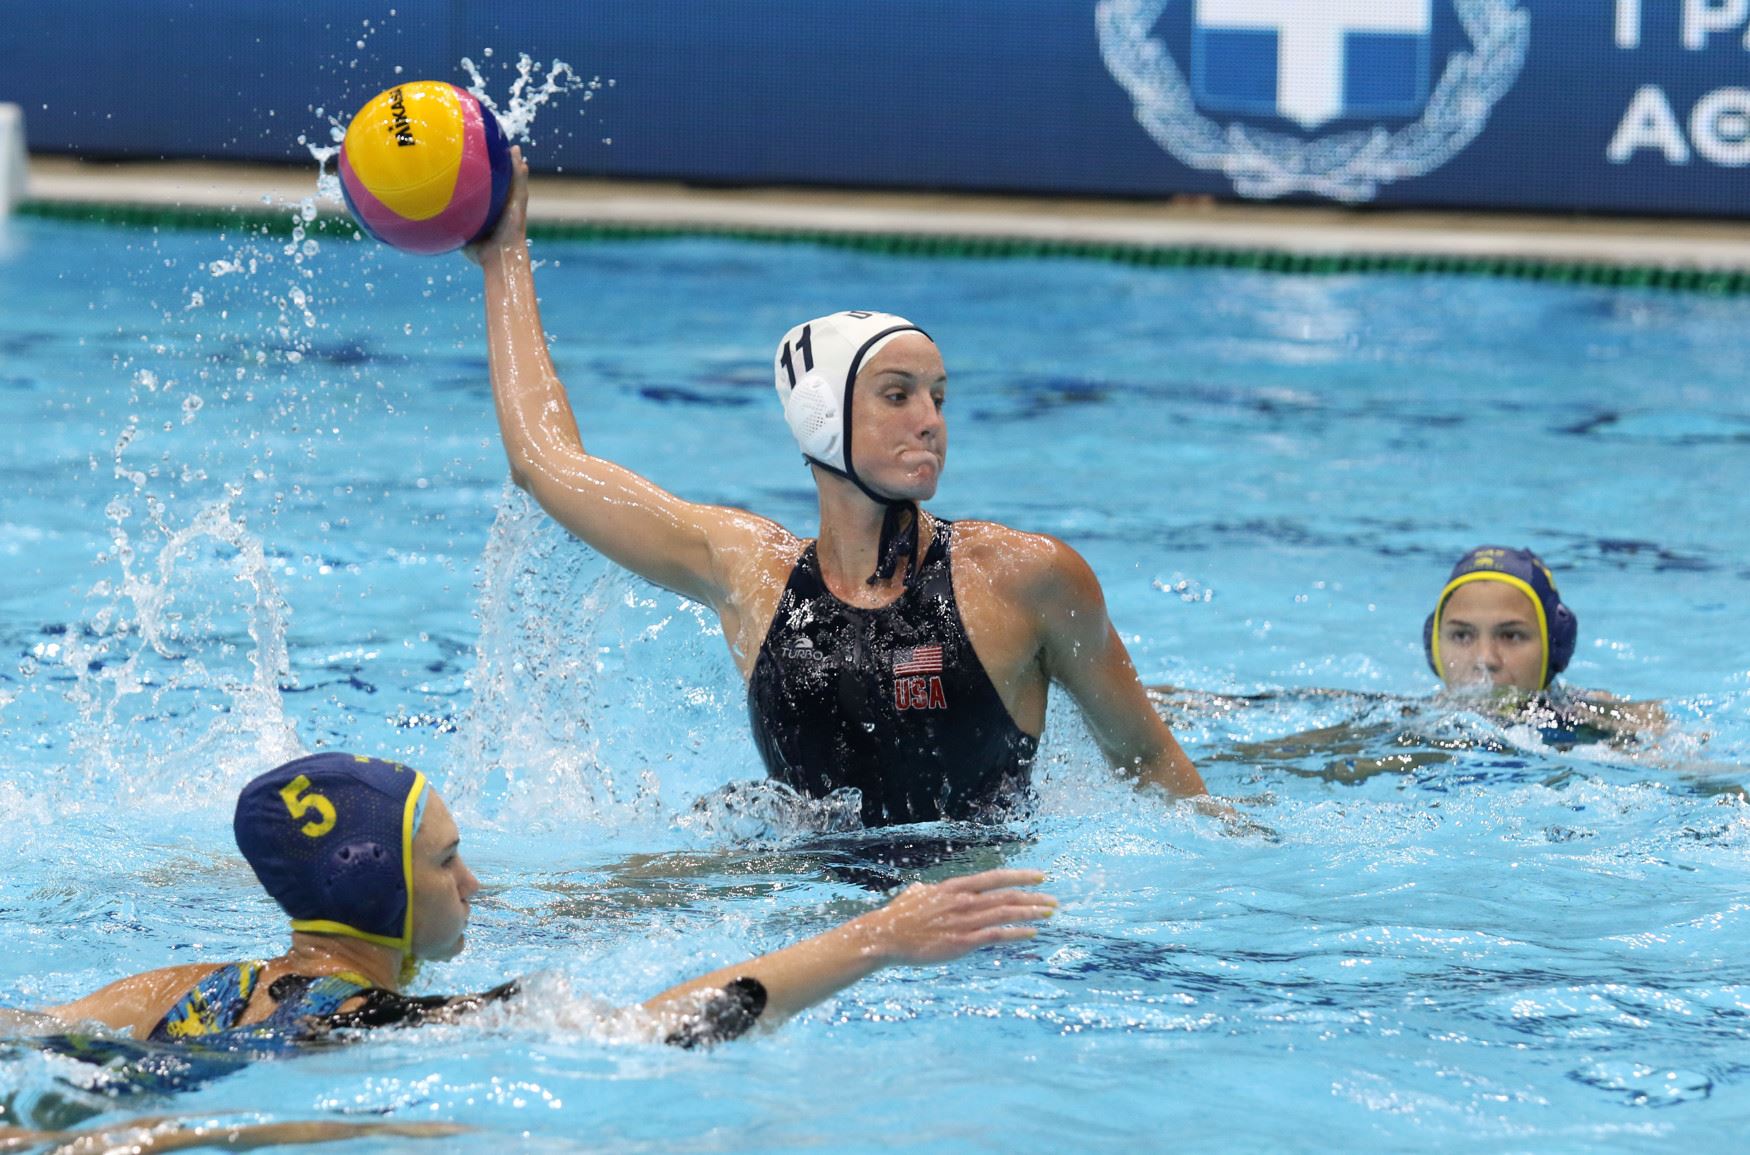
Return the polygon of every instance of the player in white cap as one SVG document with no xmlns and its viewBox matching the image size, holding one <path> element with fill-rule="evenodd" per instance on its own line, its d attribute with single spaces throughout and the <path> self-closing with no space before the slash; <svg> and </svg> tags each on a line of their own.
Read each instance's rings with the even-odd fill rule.
<svg viewBox="0 0 1750 1155">
<path fill-rule="evenodd" d="M 571 405 L 547 350 L 526 241 L 527 166 L 516 153 L 511 194 L 498 229 L 468 253 L 483 268 L 492 387 L 513 479 L 566 528 L 615 562 L 718 613 L 737 667 L 748 680 L 754 736 L 772 776 L 816 796 L 845 785 L 860 789 L 866 825 L 999 816 L 1024 793 L 1052 681 L 1072 694 L 1106 756 L 1120 772 L 1178 798 L 1205 795 L 1204 781 L 1153 708 L 1108 617 L 1098 579 L 1076 551 L 1056 539 L 977 520 L 947 523 L 918 506 L 935 495 L 948 448 L 943 406 L 947 380 L 940 351 L 926 333 L 903 318 L 876 312 L 840 312 L 793 327 L 778 346 L 773 369 L 787 421 L 814 473 L 820 501 L 820 537 L 807 542 L 766 518 L 738 509 L 689 503 L 584 448 Z"/>
</svg>

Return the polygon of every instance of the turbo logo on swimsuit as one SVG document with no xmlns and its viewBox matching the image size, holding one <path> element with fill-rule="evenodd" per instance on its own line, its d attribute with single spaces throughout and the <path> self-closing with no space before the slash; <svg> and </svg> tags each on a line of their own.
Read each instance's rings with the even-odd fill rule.
<svg viewBox="0 0 1750 1155">
<path fill-rule="evenodd" d="M 1243 198 L 1271 198 L 1305 192 L 1347 202 L 1371 201 L 1386 183 L 1429 173 L 1446 164 L 1482 132 L 1495 105 L 1516 84 L 1529 46 L 1530 15 L 1520 0 L 1103 0 L 1095 6 L 1098 35 L 1106 68 L 1135 101 L 1135 116 L 1157 144 L 1190 168 L 1225 174 Z M 1433 59 L 1448 61 L 1432 85 Z"/>
</svg>

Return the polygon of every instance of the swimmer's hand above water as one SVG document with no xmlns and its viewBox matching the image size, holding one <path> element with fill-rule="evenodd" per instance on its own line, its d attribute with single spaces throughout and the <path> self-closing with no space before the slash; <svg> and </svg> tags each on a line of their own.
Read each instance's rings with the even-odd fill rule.
<svg viewBox="0 0 1750 1155">
<path fill-rule="evenodd" d="M 793 946 L 706 975 L 665 992 L 646 1002 L 643 1007 L 666 1021 L 696 1015 L 700 997 L 750 979 L 765 987 L 764 1021 L 771 1023 L 800 1011 L 886 966 L 935 964 L 951 961 L 983 946 L 1034 938 L 1036 929 L 1025 924 L 1048 919 L 1058 907 L 1054 897 L 1025 888 L 1045 881 L 1040 871 L 1008 869 L 955 877 L 941 883 L 911 885 L 882 907 Z"/>
<path fill-rule="evenodd" d="M 926 965 L 952 961 L 980 947 L 997 943 L 1032 939 L 1038 933 L 1034 927 L 1017 924 L 1046 920 L 1056 911 L 1057 899 L 1042 893 L 1017 888 L 1038 885 L 1046 879 L 1042 872 L 1020 869 L 998 869 L 949 879 L 940 883 L 911 885 L 881 908 L 853 920 L 832 933 L 849 936 L 858 952 L 876 961 L 876 965 Z"/>
<path fill-rule="evenodd" d="M 511 183 L 498 221 L 491 233 L 462 250 L 470 261 L 485 268 L 490 261 L 500 260 L 506 255 L 521 250 L 526 254 L 526 240 L 529 167 L 521 152 L 520 146 L 513 146 L 510 151 L 512 176 Z"/>
</svg>

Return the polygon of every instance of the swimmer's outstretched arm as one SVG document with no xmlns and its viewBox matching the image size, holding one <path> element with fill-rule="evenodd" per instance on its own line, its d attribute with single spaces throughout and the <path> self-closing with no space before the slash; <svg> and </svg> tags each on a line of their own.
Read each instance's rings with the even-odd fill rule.
<svg viewBox="0 0 1750 1155">
<path fill-rule="evenodd" d="M 756 979 L 766 990 L 764 1021 L 776 1022 L 820 1001 L 885 966 L 944 963 L 985 945 L 1033 938 L 1037 930 L 1021 924 L 1047 919 L 1056 909 L 1056 900 L 1042 893 L 1017 888 L 1040 884 L 1045 875 L 1032 870 L 994 870 L 935 883 L 911 885 L 883 907 L 793 946 L 710 974 L 668 990 L 642 1005 L 665 1020 L 682 1021 L 696 1013 L 700 996 L 744 979 Z"/>
<path fill-rule="evenodd" d="M 561 525 L 612 560 L 662 586 L 723 611 L 742 564 L 765 543 L 783 548 L 790 536 L 773 523 L 742 511 L 683 501 L 631 471 L 585 452 L 570 400 L 551 359 L 540 314 L 526 234 L 528 168 L 518 148 L 512 148 L 513 180 L 500 221 L 491 235 L 466 251 L 483 270 L 491 381 L 501 433 L 515 484 L 529 492 Z"/>
<path fill-rule="evenodd" d="M 1115 769 L 1142 784 L 1156 786 L 1175 798 L 1206 796 L 1208 787 L 1152 704 L 1107 613 L 1103 592 L 1093 570 L 1072 547 L 1047 537 L 1051 552 L 1029 568 L 1030 604 L 1038 607 L 1044 644 L 1042 658 L 1048 676 L 1062 685 L 1078 704 L 1095 739 Z"/>
</svg>

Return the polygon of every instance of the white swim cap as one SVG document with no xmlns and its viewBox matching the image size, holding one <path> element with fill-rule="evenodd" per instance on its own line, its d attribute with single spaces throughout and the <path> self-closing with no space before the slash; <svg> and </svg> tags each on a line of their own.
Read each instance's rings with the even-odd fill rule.
<svg viewBox="0 0 1750 1155">
<path fill-rule="evenodd" d="M 849 478 L 873 497 L 884 502 L 857 478 L 848 458 L 852 386 L 862 365 L 900 333 L 924 331 L 909 321 L 893 314 L 848 310 L 812 320 L 792 328 L 781 341 L 774 360 L 775 384 L 788 424 L 806 459 Z"/>
</svg>

